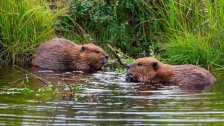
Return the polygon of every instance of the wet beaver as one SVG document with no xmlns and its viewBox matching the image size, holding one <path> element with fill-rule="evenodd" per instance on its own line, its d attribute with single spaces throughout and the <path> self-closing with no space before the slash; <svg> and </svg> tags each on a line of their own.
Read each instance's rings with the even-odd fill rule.
<svg viewBox="0 0 224 126">
<path fill-rule="evenodd" d="M 62 70 L 72 70 L 91 71 L 89 72 L 100 70 L 102 66 L 106 63 L 108 59 L 108 55 L 105 53 L 103 49 L 93 44 L 78 45 L 66 39 L 59 38 L 55 38 L 43 44 L 38 47 L 34 56 L 32 60 L 32 66 L 48 69 L 55 70 L 53 69 Z"/>
<path fill-rule="evenodd" d="M 127 68 L 128 72 L 126 78 L 127 81 L 144 82 L 153 83 L 172 84 L 177 84 L 181 85 L 182 84 L 189 84 L 187 85 L 194 84 L 203 85 L 212 84 L 215 80 L 215 79 L 211 74 L 210 72 L 200 67 L 193 65 L 171 65 L 165 64 L 159 61 L 153 57 L 147 57 L 143 58 L 139 58 L 134 62 L 128 65 Z"/>
</svg>

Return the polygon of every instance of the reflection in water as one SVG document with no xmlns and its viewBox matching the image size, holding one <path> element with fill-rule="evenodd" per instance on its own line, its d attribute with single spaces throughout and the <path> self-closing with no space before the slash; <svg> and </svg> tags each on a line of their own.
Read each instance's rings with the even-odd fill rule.
<svg viewBox="0 0 224 126">
<path fill-rule="evenodd" d="M 54 84 L 60 84 L 81 85 L 82 92 L 73 96 L 70 98 L 59 98 L 53 94 L 41 96 L 36 96 L 34 93 L 26 95 L 22 93 L 19 84 L 25 84 L 35 89 L 44 85 L 40 82 L 28 77 L 28 80 L 19 80 L 18 82 L 9 84 L 9 82 L 13 82 L 22 76 L 25 76 L 23 72 L 12 69 L 4 69 L 0 74 L 0 125 L 81 125 L 151 125 L 155 124 L 170 125 L 199 125 L 221 125 L 224 121 L 224 102 L 223 91 L 224 87 L 222 78 L 218 78 L 218 81 L 213 85 L 206 87 L 198 88 L 196 85 L 192 88 L 181 86 L 173 86 L 153 85 L 138 83 L 126 83 L 123 74 L 118 74 L 111 72 L 99 72 L 91 74 L 85 74 L 77 71 L 63 72 L 46 71 L 34 69 L 31 71 Z"/>
</svg>

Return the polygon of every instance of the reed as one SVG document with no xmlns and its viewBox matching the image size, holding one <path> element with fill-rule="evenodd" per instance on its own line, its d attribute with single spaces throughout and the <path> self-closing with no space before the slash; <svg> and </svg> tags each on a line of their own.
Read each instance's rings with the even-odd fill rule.
<svg viewBox="0 0 224 126">
<path fill-rule="evenodd" d="M 53 37 L 54 35 L 54 28 L 53 26 L 57 17 L 55 13 L 53 13 L 51 9 L 47 6 L 46 1 L 42 0 L 28 0 L 30 1 L 24 0 L 0 0 L 0 37 L 1 35 L 0 44 L 0 64 L 7 64 L 11 62 L 14 63 L 18 62 L 26 62 L 36 47 L 41 43 Z"/>
<path fill-rule="evenodd" d="M 163 8 L 159 7 L 158 8 L 160 11 L 161 19 L 165 20 L 166 23 L 162 24 L 165 30 L 163 37 L 163 39 L 167 39 L 162 45 L 165 49 L 158 55 L 168 62 L 174 64 L 183 64 L 190 63 L 200 65 L 206 67 L 214 66 L 219 67 L 223 67 L 224 61 L 224 39 L 223 35 L 224 23 L 224 1 L 200 0 L 202 1 L 194 0 L 189 1 L 177 0 L 172 0 L 170 1 L 162 2 Z"/>
</svg>

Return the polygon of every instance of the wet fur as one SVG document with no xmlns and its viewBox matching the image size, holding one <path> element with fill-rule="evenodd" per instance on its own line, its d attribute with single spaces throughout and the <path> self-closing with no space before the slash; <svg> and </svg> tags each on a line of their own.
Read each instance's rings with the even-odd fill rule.
<svg viewBox="0 0 224 126">
<path fill-rule="evenodd" d="M 136 60 L 136 61 L 129 65 L 128 72 L 128 74 L 132 74 L 134 76 L 134 80 L 138 82 L 158 83 L 171 84 L 206 84 L 204 85 L 214 83 L 215 79 L 211 74 L 211 73 L 203 68 L 193 65 L 172 65 L 164 64 L 153 57 L 144 57 L 146 58 L 141 58 Z M 156 64 L 157 62 L 156 69 L 153 68 L 156 67 L 152 64 Z"/>
<path fill-rule="evenodd" d="M 95 71 L 101 69 L 101 68 L 107 61 L 107 57 L 106 59 L 107 54 L 104 51 L 104 50 L 97 46 L 93 44 L 78 45 L 66 39 L 59 38 L 55 38 L 43 44 L 38 47 L 34 56 L 32 60 L 32 66 L 48 69 L 67 70 L 74 70 L 91 71 Z"/>
</svg>

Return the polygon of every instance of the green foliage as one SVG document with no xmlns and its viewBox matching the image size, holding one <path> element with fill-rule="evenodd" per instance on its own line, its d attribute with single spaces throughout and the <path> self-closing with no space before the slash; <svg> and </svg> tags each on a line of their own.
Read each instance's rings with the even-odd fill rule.
<svg viewBox="0 0 224 126">
<path fill-rule="evenodd" d="M 223 42 L 224 37 L 222 37 L 224 23 L 223 9 L 224 5 L 224 1 L 214 1 L 210 0 L 202 1 L 193 0 L 189 1 L 184 1 L 180 0 L 174 1 L 166 0 L 162 1 L 128 0 L 115 0 L 111 1 L 103 0 L 95 0 L 91 1 L 85 0 L 72 0 L 70 4 L 70 13 L 60 19 L 63 27 L 68 31 L 73 31 L 80 39 L 85 41 L 89 40 L 90 41 L 94 40 L 104 48 L 107 42 L 117 48 L 120 48 L 122 52 L 128 53 L 129 55 L 141 57 L 151 55 L 157 55 L 159 52 L 159 57 L 163 59 L 167 59 L 166 61 L 173 64 L 191 63 L 205 66 L 214 65 L 221 66 L 223 63 Z"/>
<path fill-rule="evenodd" d="M 211 1 L 213 0 L 199 1 L 199 2 L 195 0 L 191 1 L 184 1 L 178 0 L 176 1 L 170 1 L 163 6 L 167 7 L 160 9 L 167 13 L 163 13 L 162 18 L 164 18 L 168 24 L 167 27 L 165 24 L 166 31 L 165 33 L 168 37 L 168 43 L 165 44 L 165 49 L 160 56 L 166 59 L 169 63 L 177 64 L 190 63 L 201 65 L 205 67 L 207 66 L 214 65 L 220 66 L 224 64 L 224 42 L 223 32 L 224 26 L 224 8 L 223 10 L 224 5 L 224 1 Z"/>
<path fill-rule="evenodd" d="M 27 87 L 23 87 L 25 88 L 22 88 L 22 93 L 26 95 L 32 93 L 33 91 L 33 90 Z"/>
<path fill-rule="evenodd" d="M 32 90 L 32 89 L 26 86 L 23 88 L 22 89 L 22 93 L 26 95 L 29 94 L 33 93 L 37 93 L 44 94 L 48 92 L 52 92 L 53 86 L 52 84 L 48 84 L 47 86 L 41 87 L 36 90 Z M 56 93 L 58 93 L 57 91 Z"/>
<path fill-rule="evenodd" d="M 126 59 L 125 63 L 128 64 L 132 63 L 133 61 L 134 63 L 134 59 L 130 58 L 129 58 L 127 59 Z"/>
<path fill-rule="evenodd" d="M 69 4 L 69 8 L 66 8 L 61 11 L 56 9 L 51 10 L 47 4 L 50 1 L 44 0 L 31 1 L 21 0 L 0 0 L 0 63 L 18 62 L 27 61 L 26 57 L 30 57 L 36 47 L 41 43 L 55 36 L 55 32 L 59 36 L 74 40 L 78 43 L 93 42 L 99 45 L 107 51 L 109 51 L 106 45 L 109 44 L 120 49 L 121 52 L 127 53 L 131 56 L 141 57 L 145 56 L 154 55 L 162 59 L 166 59 L 167 62 L 175 64 L 191 63 L 201 65 L 205 67 L 210 65 L 223 66 L 224 62 L 224 39 L 223 35 L 224 23 L 224 1 L 202 0 L 201 1 L 195 0 L 186 1 L 180 0 L 160 0 L 162 1 L 134 0 L 71 0 Z M 125 60 L 129 63 L 133 60 Z M 60 14 L 63 10 L 63 15 Z"/>
<path fill-rule="evenodd" d="M 38 91 L 40 93 L 45 93 L 51 91 L 52 91 L 53 87 L 53 85 L 52 84 L 48 84 L 47 86 L 39 88 Z"/>
<path fill-rule="evenodd" d="M 103 47 L 106 47 L 106 42 L 114 46 L 114 47 L 121 48 L 123 52 L 127 52 L 131 55 L 135 55 L 135 56 L 143 54 L 149 54 L 148 47 L 153 44 L 155 39 L 152 37 L 156 34 L 157 26 L 156 21 L 147 19 L 151 17 L 154 17 L 153 13 L 149 11 L 146 5 L 144 0 L 114 0 L 110 1 L 106 0 L 91 0 L 93 1 L 85 0 L 72 0 L 70 4 L 70 13 L 62 17 L 60 25 L 64 26 L 64 29 L 59 29 L 59 34 L 63 34 L 68 38 L 73 39 L 73 36 L 79 36 L 79 40 L 90 41 L 95 40 L 96 43 Z M 66 35 L 63 33 L 74 33 L 71 35 Z"/>
<path fill-rule="evenodd" d="M 36 1 L 32 0 L 0 0 L 0 37 L 1 35 L 0 44 L 0 63 L 8 63 L 12 60 L 14 64 L 17 61 L 26 61 L 29 56 L 38 45 L 46 40 L 51 39 L 54 35 L 54 30 L 53 26 L 57 17 L 47 5 L 45 0 L 40 0 Z"/>
<path fill-rule="evenodd" d="M 124 64 L 128 65 L 129 64 L 135 61 L 134 60 L 134 59 L 130 57 L 125 54 L 119 49 L 116 50 L 118 56 L 121 60 L 125 62 Z M 117 67 L 115 70 L 116 73 L 126 73 L 126 68 L 122 67 Z"/>
<path fill-rule="evenodd" d="M 23 89 L 22 87 L 22 91 L 21 93 L 25 95 L 32 95 L 37 97 L 38 98 L 44 99 L 48 99 L 54 95 L 54 97 L 58 98 L 62 95 L 64 96 L 68 95 L 72 95 L 74 93 L 75 95 L 80 92 L 82 91 L 80 85 L 78 85 L 71 87 L 67 84 L 63 84 L 57 87 L 56 86 L 52 86 L 54 85 L 50 83 L 48 85 L 37 88 L 38 89 L 33 89 L 26 86 Z"/>
<path fill-rule="evenodd" d="M 81 91 L 81 87 L 78 85 L 73 87 L 74 92 L 80 92 Z"/>
</svg>

